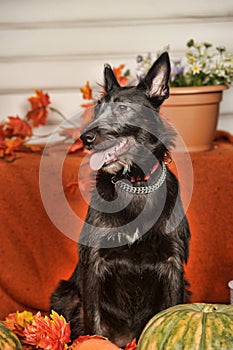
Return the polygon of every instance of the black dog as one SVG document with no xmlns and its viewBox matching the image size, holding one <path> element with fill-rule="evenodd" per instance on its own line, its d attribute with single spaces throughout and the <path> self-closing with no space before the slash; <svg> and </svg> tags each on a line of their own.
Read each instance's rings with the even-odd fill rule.
<svg viewBox="0 0 233 350">
<path fill-rule="evenodd" d="M 138 338 L 147 321 L 156 313 L 173 305 L 186 302 L 188 294 L 184 274 L 183 264 L 187 262 L 190 233 L 179 195 L 179 186 L 176 178 L 165 165 L 168 154 L 168 149 L 172 144 L 174 133 L 160 118 L 157 112 L 161 104 L 169 95 L 168 83 L 170 72 L 170 64 L 168 54 L 164 52 L 153 65 L 143 80 L 135 87 L 120 87 L 110 66 L 106 65 L 104 73 L 105 83 L 105 94 L 95 107 L 94 119 L 83 132 L 82 139 L 85 147 L 94 151 L 90 159 L 90 166 L 97 171 L 96 189 L 93 193 L 86 220 L 79 241 L 79 262 L 74 272 L 68 281 L 61 281 L 51 297 L 51 308 L 63 315 L 71 323 L 72 339 L 84 334 L 97 334 L 105 336 L 121 347 L 134 338 Z"/>
</svg>

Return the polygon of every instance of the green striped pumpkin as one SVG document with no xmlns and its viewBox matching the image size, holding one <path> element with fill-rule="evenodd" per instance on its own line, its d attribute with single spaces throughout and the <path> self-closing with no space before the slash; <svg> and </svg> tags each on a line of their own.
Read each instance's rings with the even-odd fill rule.
<svg viewBox="0 0 233 350">
<path fill-rule="evenodd" d="M 22 347 L 18 338 L 7 326 L 0 322 L 0 349 L 3 350 L 22 350 Z"/>
<path fill-rule="evenodd" d="M 194 304 L 184 304 L 175 306 L 162 311 L 153 317 L 144 328 L 139 340 L 137 350 L 233 350 L 233 305 L 213 304 L 196 303 Z"/>
</svg>

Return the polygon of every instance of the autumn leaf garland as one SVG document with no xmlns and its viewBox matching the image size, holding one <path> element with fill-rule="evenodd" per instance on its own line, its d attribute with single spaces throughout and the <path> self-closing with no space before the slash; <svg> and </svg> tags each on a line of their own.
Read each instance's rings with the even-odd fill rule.
<svg viewBox="0 0 233 350">
<path fill-rule="evenodd" d="M 18 116 L 8 116 L 4 122 L 0 123 L 0 158 L 10 161 L 15 160 L 15 151 L 25 150 L 25 148 L 29 149 L 33 151 L 39 149 L 34 146 L 28 146 L 28 142 L 33 135 L 33 128 L 37 128 L 41 125 L 46 125 L 49 111 L 59 114 L 64 120 L 68 120 L 60 111 L 55 108 L 50 106 L 51 103 L 49 95 L 41 90 L 35 90 L 35 96 L 30 97 L 28 100 L 30 104 L 30 108 L 26 114 L 25 118 L 21 118 L 17 115 Z M 71 132 L 68 128 L 61 132 L 62 137 L 66 135 L 65 140 L 69 139 L 72 140 L 72 145 L 70 149 L 70 153 L 78 149 L 82 148 L 81 142 L 79 138 L 80 134 L 80 127 L 73 127 Z"/>
<path fill-rule="evenodd" d="M 23 119 L 18 116 L 10 116 L 4 121 L 0 125 L 0 157 L 7 159 L 14 156 L 15 151 L 20 150 L 25 143 L 32 137 L 33 133 L 32 128 L 41 125 L 45 125 L 47 120 L 48 112 L 47 108 L 50 103 L 49 96 L 41 90 L 35 90 L 36 95 L 28 99 L 31 106 L 31 109 L 27 113 L 25 118 Z"/>
<path fill-rule="evenodd" d="M 37 128 L 41 125 L 46 125 L 49 114 L 49 112 L 54 112 L 61 116 L 63 119 L 72 124 L 59 110 L 51 106 L 50 96 L 41 90 L 35 90 L 35 95 L 29 98 L 28 101 L 30 105 L 30 109 L 27 112 L 25 118 L 20 118 L 18 115 L 14 116 L 9 116 L 2 122 L 0 122 L 0 158 L 10 161 L 15 160 L 15 152 L 27 149 L 34 151 L 40 149 L 40 148 L 33 146 L 29 146 L 28 142 L 33 135 L 33 128 Z M 59 134 L 64 137 L 64 142 L 70 141 L 71 145 L 68 152 L 74 152 L 78 150 L 83 149 L 83 145 L 80 139 L 81 131 L 90 121 L 93 117 L 94 107 L 98 101 L 93 96 L 93 92 L 88 80 L 83 88 L 80 89 L 83 98 L 86 102 L 80 105 L 84 110 L 81 117 L 83 122 L 82 125 L 77 127 L 73 124 L 71 128 L 63 128 Z M 118 67 L 114 67 L 113 70 L 118 82 L 121 86 L 125 86 L 128 82 L 129 70 L 124 71 L 125 65 L 122 64 Z M 102 96 L 105 94 L 104 87 L 102 89 Z"/>
</svg>

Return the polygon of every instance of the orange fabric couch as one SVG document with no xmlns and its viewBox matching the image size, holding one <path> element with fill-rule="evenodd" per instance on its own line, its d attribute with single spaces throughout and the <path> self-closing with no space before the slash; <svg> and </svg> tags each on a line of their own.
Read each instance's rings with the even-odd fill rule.
<svg viewBox="0 0 233 350">
<path fill-rule="evenodd" d="M 191 153 L 194 180 L 191 201 L 187 213 L 191 231 L 190 251 L 190 255 L 186 270 L 187 277 L 190 283 L 190 289 L 192 293 L 191 302 L 207 302 L 230 303 L 230 295 L 228 287 L 228 281 L 233 279 L 233 214 L 232 210 L 233 198 L 233 145 L 227 142 L 220 142 L 215 144 L 215 149 L 205 152 Z M 186 194 L 181 192 L 181 195 L 185 197 Z M 182 183 L 183 179 L 180 179 L 182 190 Z"/>
<path fill-rule="evenodd" d="M 0 242 L 0 319 L 4 318 L 8 313 L 18 310 L 27 310 L 47 312 L 49 304 L 49 296 L 60 279 L 69 277 L 77 262 L 77 243 L 64 235 L 60 231 L 50 220 L 45 210 L 42 202 L 39 184 L 40 154 L 32 153 L 19 153 L 16 161 L 12 163 L 0 162 L 0 217 L 1 221 Z M 233 277 L 233 218 L 232 211 L 233 189 L 233 146 L 228 143 L 221 142 L 211 151 L 191 154 L 194 176 L 194 185 L 191 202 L 187 213 L 190 224 L 192 235 L 190 250 L 190 257 L 186 270 L 187 276 L 191 285 L 192 297 L 191 301 L 229 303 L 229 295 L 227 283 Z M 76 185 L 77 171 L 83 158 L 81 153 L 67 156 L 63 168 L 63 183 L 67 199 L 71 208 L 80 218 L 84 219 L 87 208 L 87 204 Z M 56 155 L 49 155 L 51 170 L 56 162 Z M 72 230 L 78 234 L 82 228 L 80 224 Z M 84 177 L 89 174 L 89 168 L 85 165 Z M 63 217 L 67 226 L 72 224 L 67 217 Z M 182 191 L 182 179 L 180 179 Z"/>
<path fill-rule="evenodd" d="M 18 159 L 11 163 L 0 161 L 0 218 L 1 222 L 0 243 L 0 320 L 9 313 L 24 309 L 33 311 L 40 310 L 44 313 L 48 311 L 50 294 L 60 278 L 68 278 L 78 259 L 77 254 L 77 243 L 63 235 L 50 220 L 45 210 L 42 202 L 39 184 L 40 154 L 32 153 L 17 153 Z M 63 177 L 67 183 L 74 182 L 82 158 L 77 156 L 68 156 L 65 161 L 63 171 Z M 73 210 L 78 212 L 84 218 L 86 214 L 86 205 L 79 193 L 77 188 L 75 195 L 67 193 L 67 198 Z M 51 156 L 51 172 L 56 161 L 56 156 Z M 82 227 L 74 227 L 74 230 L 79 231 Z M 65 217 L 66 226 L 71 225 Z"/>
</svg>

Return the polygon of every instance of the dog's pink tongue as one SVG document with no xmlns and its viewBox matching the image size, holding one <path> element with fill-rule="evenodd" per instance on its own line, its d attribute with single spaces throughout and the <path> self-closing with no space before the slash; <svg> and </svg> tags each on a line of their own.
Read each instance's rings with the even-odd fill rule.
<svg viewBox="0 0 233 350">
<path fill-rule="evenodd" d="M 90 162 L 90 166 L 92 170 L 96 171 L 100 169 L 103 165 L 105 162 L 105 155 L 106 151 L 98 151 L 100 152 L 96 152 L 91 155 Z"/>
<path fill-rule="evenodd" d="M 111 152 L 113 152 L 115 148 L 115 146 L 114 146 L 102 151 L 95 152 L 91 155 L 90 162 L 90 166 L 92 170 L 96 171 L 100 169 L 108 159 L 109 162 L 111 156 Z"/>
</svg>

